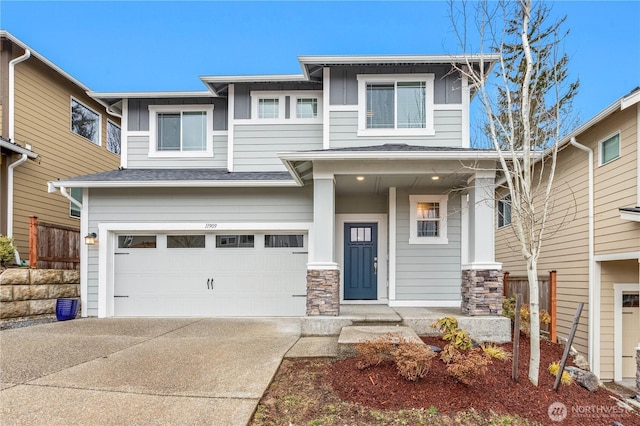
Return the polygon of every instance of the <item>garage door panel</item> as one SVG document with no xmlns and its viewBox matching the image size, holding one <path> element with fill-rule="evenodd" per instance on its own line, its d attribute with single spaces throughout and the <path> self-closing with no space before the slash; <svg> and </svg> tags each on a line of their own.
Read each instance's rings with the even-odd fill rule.
<svg viewBox="0 0 640 426">
<path fill-rule="evenodd" d="M 170 249 L 159 247 L 147 249 L 119 249 L 123 254 L 115 255 L 114 296 L 123 296 L 114 298 L 114 315 L 122 316 L 304 316 L 306 309 L 306 272 L 307 254 L 298 252 L 294 249 L 252 248 L 223 248 L 209 247 L 202 249 Z"/>
</svg>

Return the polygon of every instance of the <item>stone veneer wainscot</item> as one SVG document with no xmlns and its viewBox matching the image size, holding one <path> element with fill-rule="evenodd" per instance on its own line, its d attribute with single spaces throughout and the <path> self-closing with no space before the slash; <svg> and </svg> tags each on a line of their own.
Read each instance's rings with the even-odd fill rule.
<svg viewBox="0 0 640 426">
<path fill-rule="evenodd" d="M 461 288 L 462 296 L 462 302 L 461 307 L 463 313 L 469 316 L 502 316 L 503 274 L 500 270 L 462 270 L 462 284 Z"/>
<path fill-rule="evenodd" d="M 307 275 L 307 287 L 306 312 L 308 316 L 338 316 L 340 311 L 339 283 L 340 279 L 340 272 L 336 269 L 331 269 L 327 270 L 308 270 Z"/>
</svg>

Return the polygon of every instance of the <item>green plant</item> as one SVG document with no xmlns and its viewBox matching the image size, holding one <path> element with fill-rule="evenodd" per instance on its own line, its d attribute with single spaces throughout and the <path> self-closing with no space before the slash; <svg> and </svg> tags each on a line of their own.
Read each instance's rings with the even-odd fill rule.
<svg viewBox="0 0 640 426">
<path fill-rule="evenodd" d="M 528 335 L 530 334 L 530 312 L 528 304 L 523 304 L 520 309 L 520 331 L 521 331 Z M 515 304 L 516 306 L 515 296 L 511 296 L 510 298 L 503 298 L 503 316 L 510 318 L 513 322 L 515 319 Z M 540 324 L 549 324 L 551 321 L 551 316 L 546 310 L 542 309 L 539 312 L 539 318 Z"/>
<path fill-rule="evenodd" d="M 433 358 L 436 354 L 431 349 L 423 344 L 415 342 L 408 342 L 404 341 L 392 352 L 399 375 L 409 381 L 417 381 L 425 376 L 429 370 Z"/>
<path fill-rule="evenodd" d="M 511 353 L 507 351 L 501 347 L 491 343 L 481 345 L 483 352 L 489 356 L 489 357 L 504 361 L 505 360 L 511 359 Z"/>
<path fill-rule="evenodd" d="M 354 346 L 358 354 L 362 359 L 357 364 L 358 369 L 365 369 L 372 366 L 376 366 L 385 361 L 393 358 L 392 352 L 396 349 L 391 335 L 387 334 L 378 338 L 359 343 Z"/>
<path fill-rule="evenodd" d="M 15 250 L 14 242 L 13 238 L 4 235 L 0 235 L 0 264 L 4 266 L 8 262 L 15 258 Z"/>
<path fill-rule="evenodd" d="M 438 412 L 437 408 L 433 406 L 430 406 L 427 411 L 428 414 L 432 415 L 436 415 Z"/>
<path fill-rule="evenodd" d="M 442 339 L 451 343 L 457 350 L 468 350 L 473 347 L 473 343 L 466 331 L 459 329 L 457 320 L 451 316 L 438 319 L 431 327 L 436 328 L 442 333 Z"/>
<path fill-rule="evenodd" d="M 562 372 L 561 380 L 561 384 L 568 385 L 570 385 L 573 381 L 573 379 L 567 370 Z M 552 362 L 548 367 L 548 371 L 555 377 L 557 377 L 560 367 L 559 363 L 557 362 Z"/>
</svg>

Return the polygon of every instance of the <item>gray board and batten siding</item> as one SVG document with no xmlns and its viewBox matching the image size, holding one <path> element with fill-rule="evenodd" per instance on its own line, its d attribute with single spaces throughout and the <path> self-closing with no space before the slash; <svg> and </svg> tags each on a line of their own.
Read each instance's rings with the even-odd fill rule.
<svg viewBox="0 0 640 426">
<path fill-rule="evenodd" d="M 147 188 L 141 189 L 125 188 L 113 189 L 91 188 L 89 195 L 89 229 L 97 229 L 100 222 L 141 223 L 271 223 L 276 222 L 289 223 L 313 221 L 313 188 L 309 186 L 298 188 Z M 97 246 L 90 246 L 88 254 L 88 283 L 87 304 L 89 316 L 98 316 L 98 287 L 99 263 Z"/>
<path fill-rule="evenodd" d="M 434 104 L 462 104 L 461 84 L 458 72 L 449 74 L 451 70 L 451 66 L 376 66 L 374 67 L 332 67 L 330 73 L 331 77 L 330 86 L 330 105 L 351 105 L 356 106 L 358 103 L 358 87 L 357 74 L 404 74 L 431 73 L 435 74 L 434 89 Z"/>
<path fill-rule="evenodd" d="M 461 199 L 459 194 L 450 194 L 447 205 L 447 232 L 448 244 L 409 244 L 409 195 L 416 194 L 406 189 L 398 188 L 396 198 L 397 202 L 396 235 L 396 300 L 421 300 L 460 301 L 461 259 Z"/>
</svg>

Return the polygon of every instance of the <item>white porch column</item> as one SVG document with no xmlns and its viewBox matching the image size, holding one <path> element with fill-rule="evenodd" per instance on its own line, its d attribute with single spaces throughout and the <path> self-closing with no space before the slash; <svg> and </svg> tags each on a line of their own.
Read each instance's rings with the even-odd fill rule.
<svg viewBox="0 0 640 426">
<path fill-rule="evenodd" d="M 325 315 L 330 316 L 339 316 L 340 291 L 339 286 L 340 278 L 338 265 L 335 261 L 335 183 L 333 175 L 314 177 L 314 199 L 313 203 L 314 213 L 313 235 L 310 244 L 309 263 L 307 269 L 307 316 Z"/>
<path fill-rule="evenodd" d="M 468 232 L 467 256 L 462 255 L 462 259 L 466 259 L 466 263 L 462 265 L 462 283 L 461 288 L 462 302 L 461 306 L 463 313 L 473 316 L 484 315 L 502 315 L 503 276 L 501 271 L 502 264 L 495 262 L 495 171 L 487 170 L 480 170 L 469 180 L 468 223 L 465 227 Z"/>
</svg>

